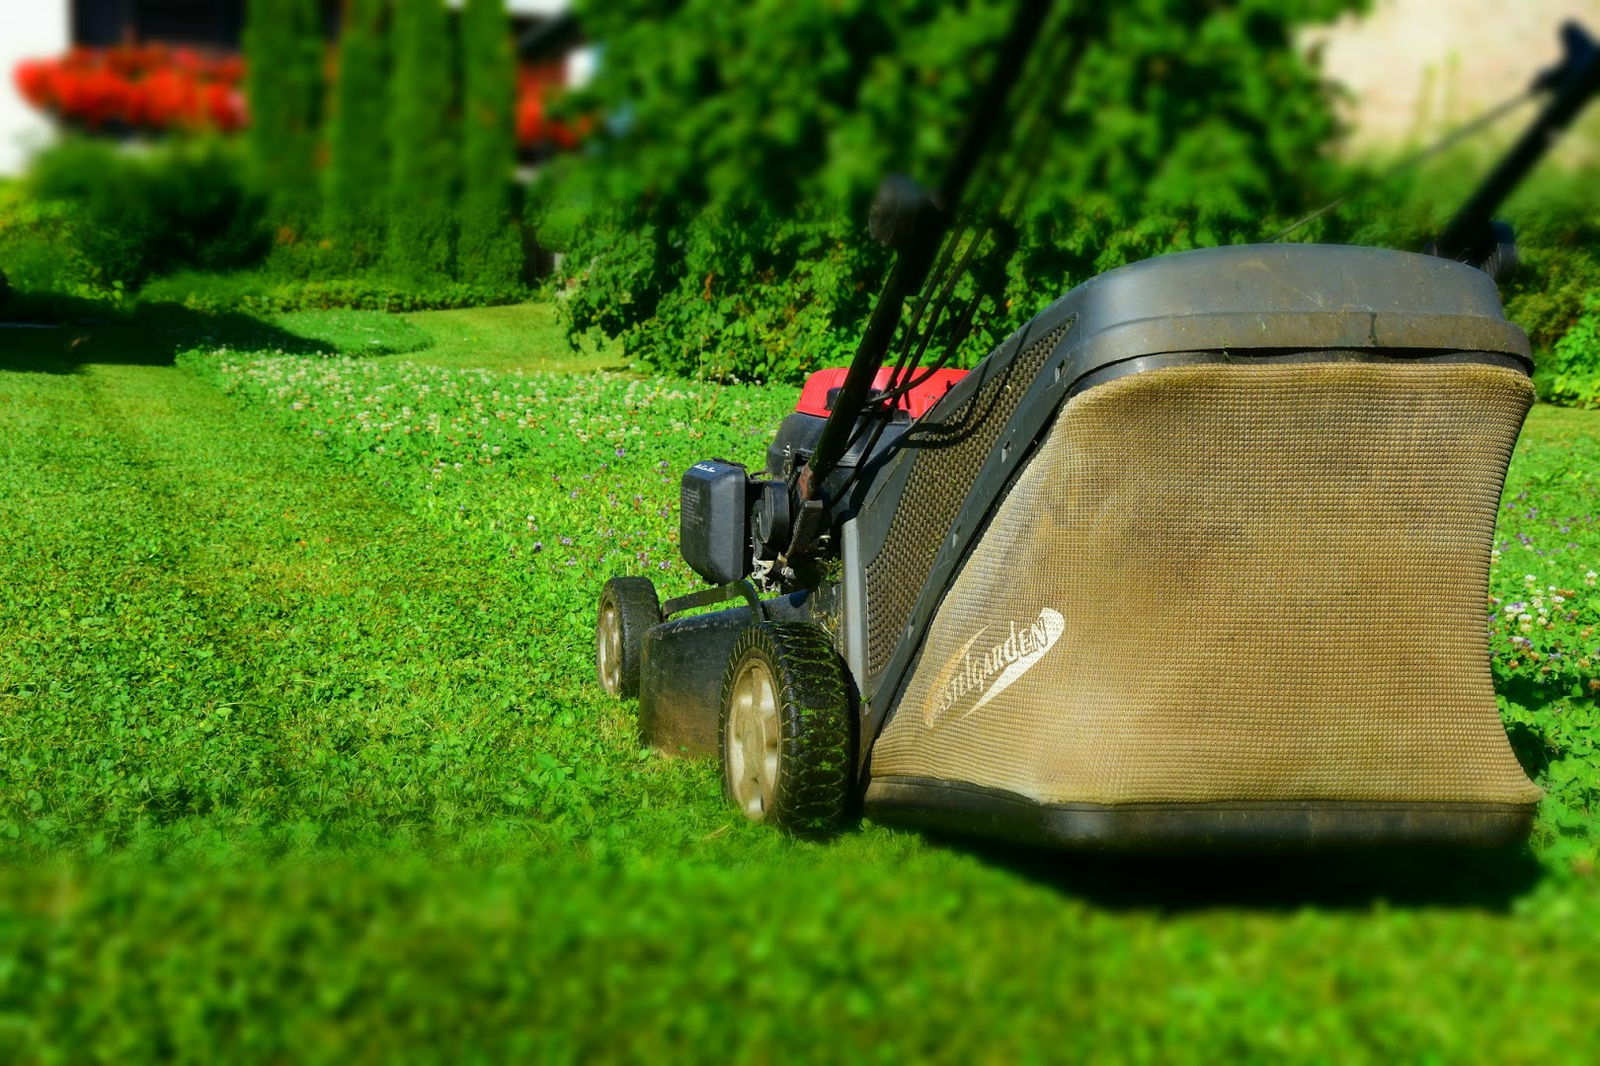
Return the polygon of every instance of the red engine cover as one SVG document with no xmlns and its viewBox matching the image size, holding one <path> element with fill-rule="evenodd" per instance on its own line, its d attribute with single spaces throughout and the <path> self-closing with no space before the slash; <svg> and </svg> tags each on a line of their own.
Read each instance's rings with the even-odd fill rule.
<svg viewBox="0 0 1600 1066">
<path fill-rule="evenodd" d="M 940 369 L 932 373 L 928 379 L 894 400 L 892 406 L 916 419 L 933 407 L 968 371 L 958 369 Z M 831 368 L 813 372 L 805 383 L 796 406 L 796 412 L 823 417 L 831 413 L 834 400 L 848 373 L 848 368 Z M 881 367 L 872 381 L 872 391 L 878 392 L 891 387 L 894 371 L 892 367 Z M 905 378 L 913 381 L 920 372 L 912 369 Z"/>
</svg>

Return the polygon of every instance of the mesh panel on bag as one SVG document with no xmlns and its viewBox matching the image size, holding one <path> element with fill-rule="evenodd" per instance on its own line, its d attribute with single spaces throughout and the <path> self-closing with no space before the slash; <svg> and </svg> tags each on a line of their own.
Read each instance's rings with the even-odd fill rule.
<svg viewBox="0 0 1600 1066">
<path fill-rule="evenodd" d="M 919 428 L 919 435 L 936 435 L 942 430 L 952 433 L 952 441 L 914 451 L 913 464 L 880 552 L 866 565 L 868 673 L 876 678 L 887 664 L 910 617 L 935 558 L 972 485 L 1000 435 L 1011 420 L 1022 397 L 1071 324 L 1069 320 L 1028 345 L 1005 369 L 983 384 L 967 402 Z"/>
<path fill-rule="evenodd" d="M 1050 803 L 1202 802 L 1320 799 L 1530 803 L 1540 795 L 1514 759 L 1496 710 L 1486 652 L 1487 565 L 1504 472 L 1533 391 L 1523 374 L 1488 365 L 1325 362 L 1277 366 L 1205 364 L 1146 371 L 1088 390 L 1069 401 L 977 544 L 936 615 L 908 689 L 873 751 L 872 774 L 966 781 Z"/>
</svg>

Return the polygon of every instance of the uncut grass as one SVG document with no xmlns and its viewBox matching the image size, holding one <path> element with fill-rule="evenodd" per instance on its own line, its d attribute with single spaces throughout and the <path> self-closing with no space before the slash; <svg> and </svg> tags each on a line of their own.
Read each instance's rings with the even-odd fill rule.
<svg viewBox="0 0 1600 1066">
<path fill-rule="evenodd" d="M 8 1061 L 461 1061 L 721 1058 L 1204 1061 L 1229 1058 L 1313 1061 L 1591 1060 L 1600 975 L 1600 894 L 1584 866 L 1594 840 L 1590 699 L 1572 670 L 1595 599 L 1583 580 L 1597 540 L 1581 526 L 1600 449 L 1588 426 L 1565 418 L 1547 444 L 1537 411 L 1508 488 L 1493 594 L 1576 586 L 1535 634 L 1541 648 L 1573 651 L 1572 666 L 1508 665 L 1519 621 L 1493 653 L 1502 699 L 1561 809 L 1540 815 L 1537 866 L 1515 858 L 1391 860 L 1377 871 L 1335 862 L 1200 865 L 1096 862 L 969 846 L 871 827 L 819 848 L 746 826 L 720 802 L 714 766 L 641 752 L 628 708 L 602 698 L 591 679 L 592 598 L 610 573 L 649 573 L 669 594 L 695 585 L 674 551 L 676 476 L 686 463 L 714 454 L 755 463 L 794 392 L 473 370 L 449 359 L 324 360 L 213 352 L 181 367 L 92 366 L 75 375 L 0 374 L 0 565 L 22 591 L 0 603 L 1 802 L 11 857 L 0 876 L 0 1051 Z"/>
</svg>

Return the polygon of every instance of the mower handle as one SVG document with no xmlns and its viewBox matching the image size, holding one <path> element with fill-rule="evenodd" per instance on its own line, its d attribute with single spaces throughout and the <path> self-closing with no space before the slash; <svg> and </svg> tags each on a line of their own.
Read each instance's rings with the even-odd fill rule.
<svg viewBox="0 0 1600 1066">
<path fill-rule="evenodd" d="M 1477 265 L 1487 262 L 1495 253 L 1499 238 L 1492 216 L 1588 101 L 1600 91 L 1600 45 L 1576 20 L 1563 24 L 1560 34 L 1566 53 L 1561 63 L 1539 74 L 1530 89 L 1535 92 L 1552 91 L 1553 95 L 1538 116 L 1427 249 L 1433 255 Z"/>
<path fill-rule="evenodd" d="M 1021 0 L 1020 8 L 938 190 L 931 195 L 929 208 L 897 235 L 895 260 L 811 457 L 798 472 L 795 487 L 801 503 L 820 499 L 822 484 L 846 452 L 857 421 L 866 404 L 873 379 L 882 365 L 902 316 L 904 301 L 921 288 L 956 212 L 963 191 L 980 158 L 985 142 L 1003 122 L 1003 108 L 1051 6 L 1051 0 Z M 805 550 L 799 525 L 788 556 Z"/>
</svg>

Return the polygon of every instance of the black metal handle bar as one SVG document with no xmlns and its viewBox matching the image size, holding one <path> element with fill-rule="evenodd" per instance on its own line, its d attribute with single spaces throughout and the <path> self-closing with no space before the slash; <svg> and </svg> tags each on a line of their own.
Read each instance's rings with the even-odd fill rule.
<svg viewBox="0 0 1600 1066">
<path fill-rule="evenodd" d="M 848 448 L 850 436 L 868 398 L 872 380 L 882 365 L 902 315 L 904 302 L 922 286 L 942 240 L 953 221 L 963 191 L 980 158 L 986 141 L 1003 123 L 1006 100 L 1025 63 L 1051 4 L 1051 0 L 1023 0 L 982 94 L 964 130 L 946 173 L 933 199 L 933 209 L 897 249 L 895 260 L 810 460 L 800 471 L 796 487 L 801 500 L 818 499 L 822 483 Z"/>
<path fill-rule="evenodd" d="M 1560 64 L 1540 74 L 1533 85 L 1534 91 L 1552 91 L 1552 97 L 1534 121 L 1438 236 L 1430 250 L 1441 257 L 1477 264 L 1486 260 L 1495 250 L 1496 238 L 1492 225 L 1495 212 L 1588 101 L 1600 92 L 1600 48 L 1592 37 L 1577 21 L 1564 23 L 1560 34 L 1567 54 Z"/>
</svg>

